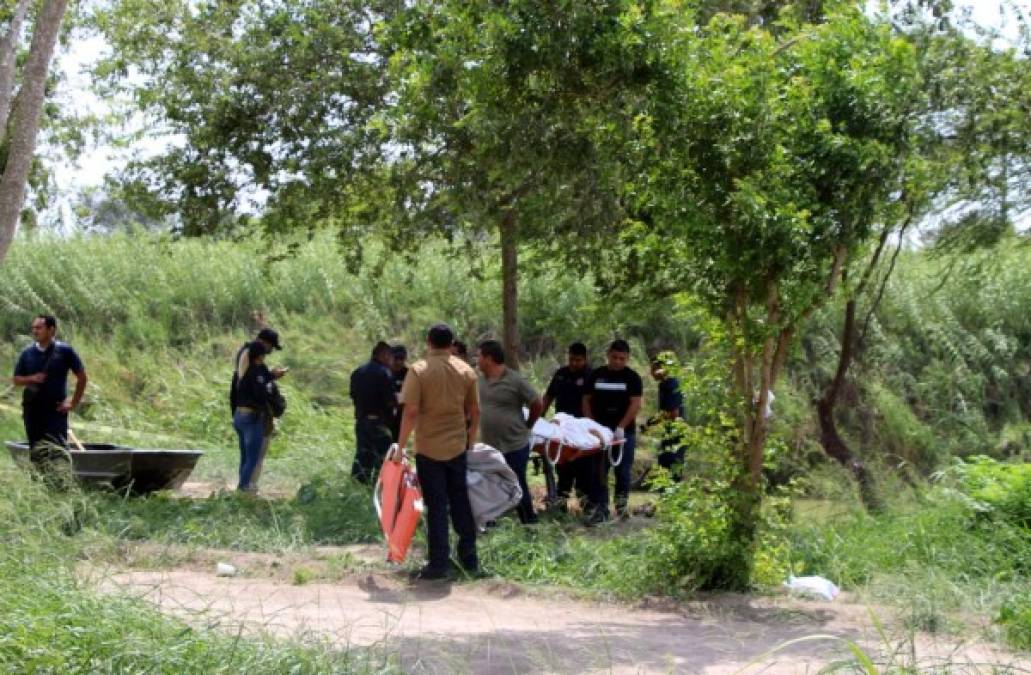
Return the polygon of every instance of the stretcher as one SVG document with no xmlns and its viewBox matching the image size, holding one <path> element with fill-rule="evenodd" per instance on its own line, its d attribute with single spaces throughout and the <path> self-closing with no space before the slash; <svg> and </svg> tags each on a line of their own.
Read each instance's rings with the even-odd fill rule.
<svg viewBox="0 0 1031 675">
<path fill-rule="evenodd" d="M 624 439 L 614 440 L 607 445 L 599 438 L 597 445 L 586 447 L 580 447 L 565 443 L 562 439 L 551 439 L 535 436 L 533 439 L 532 450 L 541 455 L 553 466 L 573 461 L 585 457 L 593 456 L 603 452 L 607 455 L 609 462 L 612 466 L 617 466 L 622 462 Z"/>
<path fill-rule="evenodd" d="M 405 560 L 424 508 L 421 491 L 415 469 L 404 452 L 395 443 L 387 453 L 373 489 L 373 503 L 388 547 L 387 562 L 401 563 Z"/>
</svg>

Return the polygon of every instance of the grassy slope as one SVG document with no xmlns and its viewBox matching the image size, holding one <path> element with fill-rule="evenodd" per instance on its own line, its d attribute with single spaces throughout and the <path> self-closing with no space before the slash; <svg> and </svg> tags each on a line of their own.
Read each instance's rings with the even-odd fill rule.
<svg viewBox="0 0 1031 675">
<path fill-rule="evenodd" d="M 114 239 L 17 247 L 0 275 L 0 297 L 7 307 L 0 317 L 0 361 L 13 362 L 28 316 L 41 308 L 58 313 L 70 338 L 86 359 L 93 381 L 78 424 L 84 437 L 148 445 L 199 447 L 208 451 L 195 477 L 231 484 L 236 467 L 235 439 L 227 419 L 224 389 L 233 350 L 249 334 L 251 313 L 264 310 L 282 332 L 287 349 L 275 357 L 292 370 L 285 384 L 291 407 L 263 479 L 291 496 L 284 499 L 254 502 L 223 495 L 193 502 L 158 496 L 142 501 L 89 494 L 90 516 L 82 521 L 89 537 L 152 540 L 196 546 L 272 551 L 373 540 L 377 536 L 365 491 L 346 480 L 353 444 L 346 378 L 374 338 L 387 337 L 417 344 L 420 327 L 440 317 L 450 321 L 471 341 L 488 331 L 495 319 L 496 267 L 488 256 L 479 261 L 485 278 L 471 278 L 464 262 L 449 260 L 442 249 L 425 250 L 417 266 L 390 260 L 380 276 L 348 273 L 331 241 L 319 240 L 302 245 L 296 256 L 270 266 L 256 263 L 252 244 Z M 825 574 L 849 587 L 926 609 L 912 619 L 916 626 L 952 628 L 956 610 L 993 614 L 1006 596 L 1027 582 L 1028 566 L 1013 562 L 1028 544 L 1026 529 L 994 538 L 992 530 L 971 527 L 969 513 L 951 502 L 909 496 L 892 501 L 887 513 L 871 518 L 858 511 L 848 486 L 831 466 L 819 491 L 834 496 L 833 517 L 812 516 L 797 508 L 785 545 L 795 572 Z M 505 524 L 484 542 L 484 561 L 501 575 L 531 583 L 554 583 L 619 598 L 673 590 L 656 584 L 656 575 L 628 574 L 654 563 L 649 534 L 586 534 L 571 522 L 557 521 L 533 531 Z M 632 331 L 635 323 L 653 327 L 636 345 L 687 341 L 664 307 L 634 307 L 616 327 L 585 279 L 546 269 L 524 284 L 523 332 L 528 344 L 555 345 L 583 337 L 596 349 L 616 331 Z M 778 398 L 783 443 L 813 443 L 807 408 L 797 401 L 805 387 Z M 0 396 L 0 429 L 4 437 L 20 436 L 14 391 Z M 531 379 L 542 385 L 555 360 L 545 356 L 527 366 Z M 902 302 L 889 297 L 895 323 L 902 326 Z M 16 482 L 5 458 L 0 472 Z"/>
</svg>

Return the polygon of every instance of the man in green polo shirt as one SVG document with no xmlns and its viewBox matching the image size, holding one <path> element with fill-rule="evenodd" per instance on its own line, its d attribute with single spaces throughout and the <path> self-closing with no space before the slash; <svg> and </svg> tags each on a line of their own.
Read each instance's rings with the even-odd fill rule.
<svg viewBox="0 0 1031 675">
<path fill-rule="evenodd" d="M 501 344 L 489 339 L 478 346 L 478 366 L 481 372 L 479 383 L 480 409 L 480 435 L 483 442 L 502 452 L 507 463 L 517 475 L 523 495 L 517 510 L 521 523 L 533 524 L 538 522 L 527 483 L 526 473 L 530 452 L 529 438 L 530 430 L 543 410 L 543 403 L 539 395 L 521 375 L 505 366 L 505 355 Z M 523 412 L 524 405 L 529 409 L 528 417 L 524 419 Z"/>
</svg>

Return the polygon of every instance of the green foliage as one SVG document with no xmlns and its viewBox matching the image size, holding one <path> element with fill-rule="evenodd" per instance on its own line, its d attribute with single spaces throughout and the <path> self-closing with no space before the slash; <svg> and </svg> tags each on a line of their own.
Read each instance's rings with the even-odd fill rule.
<svg viewBox="0 0 1031 675">
<path fill-rule="evenodd" d="M 1031 594 L 1024 592 L 1005 601 L 999 610 L 996 620 L 1003 628 L 1006 641 L 1014 648 L 1026 650 L 1031 650 Z"/>
<path fill-rule="evenodd" d="M 942 473 L 942 480 L 947 483 L 954 483 L 957 489 L 972 500 L 971 507 L 990 516 L 1024 528 L 1031 535 L 1031 464 L 1004 464 L 983 456 L 976 456 L 965 461 L 957 459 L 954 465 Z"/>
<path fill-rule="evenodd" d="M 87 524 L 116 538 L 211 548 L 259 551 L 282 551 L 316 545 L 338 545 L 378 540 L 381 531 L 371 510 L 369 491 L 341 472 L 302 485 L 295 497 L 286 500 L 254 498 L 233 493 L 213 495 L 204 499 L 185 499 L 163 494 L 140 498 L 124 499 L 114 496 L 97 495 L 95 508 L 105 516 Z"/>
</svg>

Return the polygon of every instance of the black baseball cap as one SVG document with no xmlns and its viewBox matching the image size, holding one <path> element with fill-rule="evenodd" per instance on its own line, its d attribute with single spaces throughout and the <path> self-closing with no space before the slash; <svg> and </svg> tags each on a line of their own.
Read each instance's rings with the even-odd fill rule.
<svg viewBox="0 0 1031 675">
<path fill-rule="evenodd" d="M 279 339 L 278 333 L 274 330 L 270 328 L 262 328 L 257 335 L 257 339 L 269 343 L 273 349 L 278 350 L 282 349 Z"/>
</svg>

